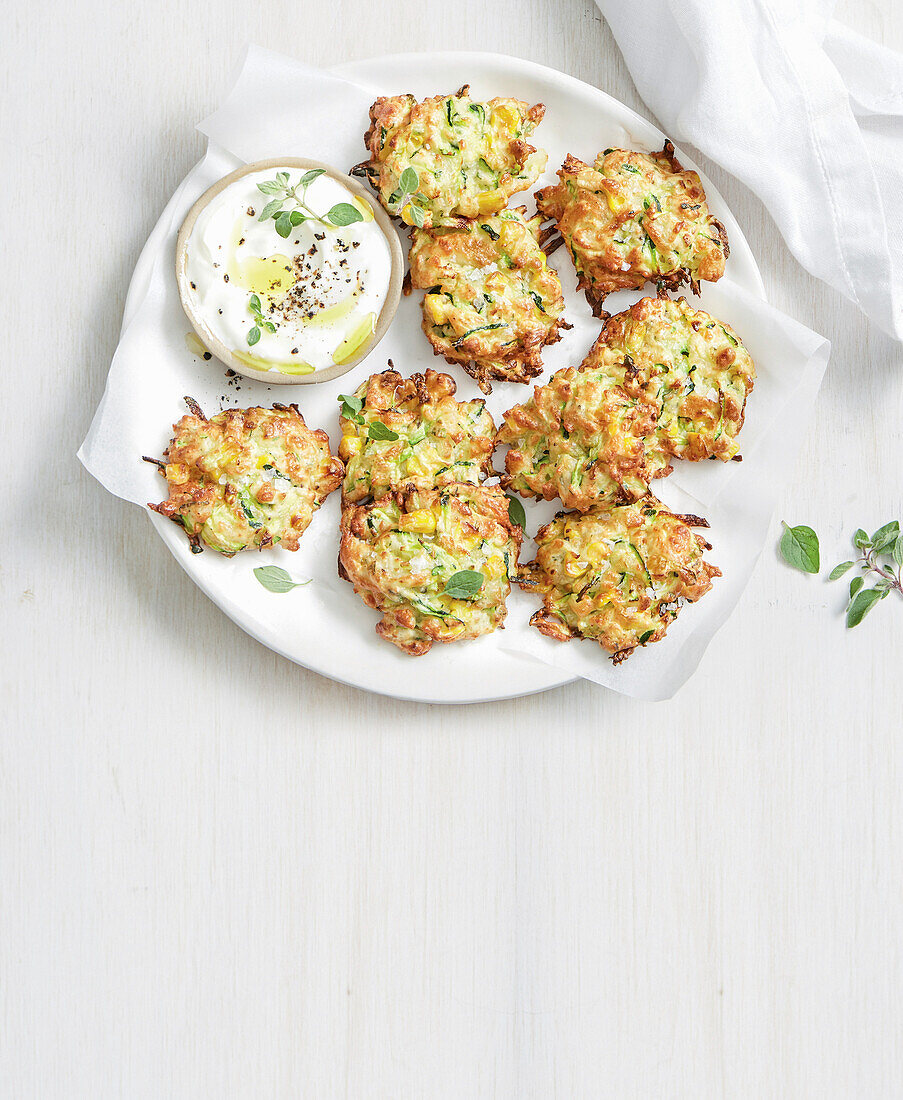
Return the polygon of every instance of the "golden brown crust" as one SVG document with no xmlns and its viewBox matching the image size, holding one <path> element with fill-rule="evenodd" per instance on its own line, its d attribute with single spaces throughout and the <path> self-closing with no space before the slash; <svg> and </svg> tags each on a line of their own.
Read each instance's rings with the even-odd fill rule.
<svg viewBox="0 0 903 1100">
<path fill-rule="evenodd" d="M 160 504 L 148 504 L 151 509 L 183 525 L 194 548 L 202 542 L 228 557 L 242 549 L 261 549 L 274 544 L 293 552 L 321 502 L 342 482 L 343 464 L 330 454 L 328 434 L 308 428 L 296 405 L 227 410 L 207 419 L 194 400 L 186 399 L 192 412 L 173 425 L 174 435 L 165 453 L 161 471 L 168 481 L 169 499 Z"/>
<path fill-rule="evenodd" d="M 722 575 L 719 569 L 702 560 L 702 552 L 709 544 L 689 527 L 699 518 L 674 514 L 651 494 L 638 502 L 611 508 L 595 508 L 587 513 L 561 512 L 534 537 L 538 548 L 536 559 L 522 569 L 521 584 L 543 599 L 544 606 L 529 620 L 540 632 L 560 642 L 575 637 L 593 639 L 611 653 L 615 664 L 627 658 L 637 647 L 661 640 L 684 602 L 695 602 L 710 590 L 712 579 Z"/>
<path fill-rule="evenodd" d="M 461 219 L 453 226 L 430 230 L 413 230 L 410 266 L 411 286 L 426 290 L 423 302 L 423 330 L 437 354 L 469 371 L 484 393 L 490 393 L 492 379 L 524 383 L 542 371 L 542 348 L 559 340 L 564 304 L 560 280 L 539 244 L 540 217 L 527 218 L 523 207 L 471 220 Z"/>
<path fill-rule="evenodd" d="M 700 280 L 714 281 L 722 277 L 729 248 L 723 225 L 709 213 L 704 190 L 697 173 L 682 168 L 669 141 L 661 152 L 649 154 L 612 148 L 598 155 L 593 167 L 569 154 L 558 173 L 559 183 L 536 192 L 537 207 L 544 218 L 554 219 L 577 270 L 579 290 L 583 290 L 595 314 L 602 316 L 602 304 L 608 294 L 621 289 L 642 289 L 646 282 L 655 282 L 661 290 L 674 290 L 687 280 L 696 291 Z"/>
<path fill-rule="evenodd" d="M 507 497 L 496 487 L 453 485 L 442 489 L 393 492 L 370 503 L 346 508 L 342 514 L 339 570 L 368 606 L 383 613 L 376 631 L 408 655 L 417 656 L 429 651 L 433 643 L 465 640 L 489 633 L 504 623 L 510 581 L 516 578 L 522 530 L 509 519 Z M 479 575 L 479 587 L 461 594 L 449 582 L 463 572 Z"/>
<path fill-rule="evenodd" d="M 702 310 L 694 310 L 684 298 L 676 300 L 646 297 L 607 321 L 580 370 L 607 372 L 614 383 L 622 386 L 628 394 L 652 401 L 656 407 L 655 439 L 669 455 L 694 461 L 712 457 L 726 461 L 739 455 L 737 436 L 744 423 L 746 401 L 753 388 L 756 374 L 750 355 L 733 328 Z"/>
</svg>

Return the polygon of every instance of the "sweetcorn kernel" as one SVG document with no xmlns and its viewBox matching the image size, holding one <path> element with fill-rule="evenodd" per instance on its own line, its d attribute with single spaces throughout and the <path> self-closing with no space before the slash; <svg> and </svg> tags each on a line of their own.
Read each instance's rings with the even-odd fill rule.
<svg viewBox="0 0 903 1100">
<path fill-rule="evenodd" d="M 436 517 L 430 509 L 419 509 L 402 515 L 399 521 L 400 528 L 404 531 L 427 534 L 434 533 L 436 526 Z"/>
<path fill-rule="evenodd" d="M 587 563 L 579 560 L 566 562 L 564 569 L 567 576 L 574 578 L 581 576 L 587 571 L 588 567 Z"/>
<path fill-rule="evenodd" d="M 491 578 L 502 577 L 506 574 L 506 567 L 503 557 L 499 555 L 492 555 L 485 563 L 483 572 Z"/>
<path fill-rule="evenodd" d="M 411 213 L 412 203 L 406 203 L 401 212 L 401 218 L 404 223 L 409 226 L 413 226 L 416 224 Z"/>
<path fill-rule="evenodd" d="M 495 213 L 505 208 L 507 201 L 507 196 L 504 190 L 497 188 L 479 195 L 477 200 L 478 208 L 481 213 Z"/>
<path fill-rule="evenodd" d="M 352 455 L 359 454 L 362 448 L 362 441 L 360 437 L 356 435 L 344 435 L 339 447 L 345 454 Z"/>
<path fill-rule="evenodd" d="M 607 197 L 609 206 L 611 211 L 616 214 L 627 208 L 628 204 L 628 200 L 615 192 L 609 192 Z"/>
<path fill-rule="evenodd" d="M 493 120 L 499 120 L 503 126 L 517 128 L 519 121 L 519 116 L 515 109 L 507 105 L 501 105 L 494 108 L 493 113 Z"/>
<path fill-rule="evenodd" d="M 179 463 L 172 463 L 165 466 L 165 475 L 168 482 L 172 484 L 185 484 L 189 478 L 189 471 L 186 465 Z"/>
</svg>

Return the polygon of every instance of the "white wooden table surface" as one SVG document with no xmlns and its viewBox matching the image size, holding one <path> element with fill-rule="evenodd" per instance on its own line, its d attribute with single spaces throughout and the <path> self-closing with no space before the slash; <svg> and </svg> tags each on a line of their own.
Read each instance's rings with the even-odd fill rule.
<svg viewBox="0 0 903 1100">
<path fill-rule="evenodd" d="M 451 48 L 500 50 L 564 69 L 644 111 L 608 30 L 590 0 L 422 0 L 400 4 L 145 0 L 144 4 L 43 1 L 3 8 L 3 279 L 5 400 L 2 551 L 3 684 L 0 753 L 0 1096 L 7 1098 L 618 1098 L 899 1098 L 903 1093 L 903 756 L 903 607 L 888 600 L 855 632 L 843 629 L 840 589 L 782 567 L 769 545 L 740 604 L 691 681 L 671 704 L 640 705 L 584 683 L 518 701 L 453 709 L 369 697 L 293 666 L 244 636 L 185 577 L 138 509 L 107 496 L 74 459 L 104 385 L 132 266 L 167 197 L 203 149 L 192 125 L 215 106 L 247 39 L 322 64 L 387 52 Z M 835 349 L 798 468 L 788 472 L 778 516 L 817 527 L 828 563 L 845 557 L 847 533 L 901 516 L 903 353 L 791 259 L 761 203 L 708 163 L 758 256 L 771 301 L 831 339 Z M 878 40 L 903 48 L 903 10 L 892 0 L 846 2 L 839 14 Z"/>
</svg>

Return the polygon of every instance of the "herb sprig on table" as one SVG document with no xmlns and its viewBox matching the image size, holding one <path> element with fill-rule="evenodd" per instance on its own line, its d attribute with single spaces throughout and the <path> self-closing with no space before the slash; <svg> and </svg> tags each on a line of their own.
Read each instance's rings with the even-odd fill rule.
<svg viewBox="0 0 903 1100">
<path fill-rule="evenodd" d="M 258 221 L 275 220 L 275 230 L 280 237 L 287 238 L 294 228 L 306 221 L 312 220 L 331 227 L 340 227 L 349 225 L 363 220 L 363 215 L 355 206 L 346 202 L 336 204 L 324 215 L 318 214 L 307 205 L 306 192 L 311 183 L 324 173 L 325 169 L 313 169 L 304 173 L 295 185 L 291 186 L 288 172 L 277 172 L 275 179 L 257 183 L 258 190 L 267 195 L 273 196 L 258 215 Z"/>
<path fill-rule="evenodd" d="M 881 527 L 870 536 L 862 527 L 853 535 L 853 544 L 861 553 L 857 558 L 842 562 L 833 568 L 827 578 L 832 582 L 844 576 L 851 570 L 858 567 L 861 572 L 850 581 L 846 620 L 847 627 L 855 627 L 875 605 L 893 590 L 903 599 L 903 537 L 899 521 L 894 520 Z M 819 550 L 818 535 L 807 526 L 791 527 L 784 522 L 785 529 L 780 542 L 781 553 L 789 564 L 806 572 L 815 573 L 819 572 Z"/>
</svg>

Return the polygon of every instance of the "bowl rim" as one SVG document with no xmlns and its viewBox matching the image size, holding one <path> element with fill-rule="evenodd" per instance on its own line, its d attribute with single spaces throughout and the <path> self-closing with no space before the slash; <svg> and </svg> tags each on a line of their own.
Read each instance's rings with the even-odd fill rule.
<svg viewBox="0 0 903 1100">
<path fill-rule="evenodd" d="M 177 236 L 175 255 L 175 274 L 181 305 L 196 334 L 206 349 L 237 374 L 268 384 L 285 385 L 304 385 L 333 380 L 351 371 L 373 352 L 385 334 L 394 318 L 400 300 L 404 275 L 404 255 L 397 231 L 391 219 L 372 192 L 347 174 L 326 163 L 313 159 L 289 156 L 269 158 L 249 163 L 229 173 L 208 188 L 193 204 L 182 222 Z M 353 195 L 366 201 L 374 213 L 374 220 L 382 232 L 390 250 L 390 275 L 386 296 L 375 325 L 373 336 L 361 352 L 342 364 L 324 368 L 305 375 L 289 375 L 276 371 L 259 371 L 242 362 L 210 329 L 199 314 L 194 311 L 189 299 L 190 288 L 187 273 L 187 248 L 193 230 L 200 214 L 212 200 L 233 183 L 249 174 L 272 168 L 300 169 L 304 170 L 319 169 L 348 189 Z"/>
</svg>

